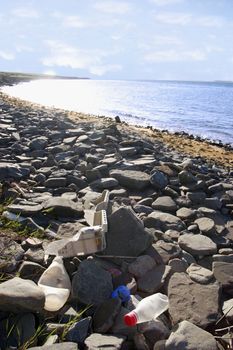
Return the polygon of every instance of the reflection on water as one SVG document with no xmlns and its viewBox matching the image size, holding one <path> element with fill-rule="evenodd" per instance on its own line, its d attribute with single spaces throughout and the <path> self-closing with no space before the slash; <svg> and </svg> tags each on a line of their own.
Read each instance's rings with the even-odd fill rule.
<svg viewBox="0 0 233 350">
<path fill-rule="evenodd" d="M 167 129 L 171 131 L 185 131 L 197 135 L 214 139 L 219 139 L 226 143 L 228 142 L 233 143 L 232 135 L 233 133 L 232 121 L 233 101 L 233 85 L 220 83 L 208 83 L 145 81 L 115 81 L 93 80 L 39 80 L 21 84 L 11 87 L 4 87 L 3 91 L 8 93 L 13 96 L 33 102 L 49 106 L 98 115 L 105 115 L 111 117 L 118 115 L 124 120 L 134 124 L 149 125 L 162 129 Z"/>
</svg>

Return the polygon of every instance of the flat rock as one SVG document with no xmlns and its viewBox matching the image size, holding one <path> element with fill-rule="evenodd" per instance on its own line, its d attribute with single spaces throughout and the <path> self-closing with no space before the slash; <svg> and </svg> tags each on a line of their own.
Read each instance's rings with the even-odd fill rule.
<svg viewBox="0 0 233 350">
<path fill-rule="evenodd" d="M 12 179 L 16 179 L 19 180 L 24 177 L 30 174 L 30 169 L 28 168 L 22 167 L 17 164 L 12 163 L 8 163 L 0 162 L 0 181 Z"/>
<path fill-rule="evenodd" d="M 160 211 L 155 211 L 148 215 L 148 216 L 144 221 L 146 227 L 152 227 L 154 228 L 163 230 L 165 232 L 166 230 L 173 229 L 179 231 L 183 231 L 181 230 L 185 229 L 185 224 L 177 217 L 173 215 L 168 213 L 164 213 Z"/>
<path fill-rule="evenodd" d="M 36 285 L 33 281 L 27 280 L 22 279 L 18 277 L 14 277 L 13 279 L 7 281 L 0 284 L 0 310 L 12 312 L 16 313 L 21 312 L 29 312 L 27 311 L 37 312 L 42 310 L 44 306 L 45 300 L 45 296 L 41 288 Z"/>
<path fill-rule="evenodd" d="M 20 214 L 23 216 L 30 215 L 34 215 L 40 212 L 43 208 L 43 206 L 39 204 L 33 205 L 28 205 L 16 204 L 12 204 L 8 206 L 7 209 L 9 211 L 16 214 Z"/>
<path fill-rule="evenodd" d="M 136 216 L 131 208 L 127 207 L 121 207 L 108 217 L 108 231 L 106 234 L 106 248 L 103 253 L 106 255 L 133 256 L 138 256 L 149 247 L 152 241 L 152 237 L 144 228 L 142 221 Z"/>
<path fill-rule="evenodd" d="M 195 256 L 199 256 L 210 255 L 215 254 L 217 251 L 217 245 L 208 237 L 204 236 L 200 234 L 187 234 L 185 233 L 179 237 L 178 242 L 181 248 L 193 255 Z"/>
<path fill-rule="evenodd" d="M 233 295 L 233 263 L 221 262 L 214 261 L 213 264 L 213 271 L 214 275 L 217 280 L 222 286 L 225 291 L 231 295 Z"/>
<path fill-rule="evenodd" d="M 217 282 L 204 285 L 192 281 L 188 275 L 184 273 L 176 273 L 170 277 L 168 286 L 169 308 L 169 312 L 173 325 L 185 320 L 189 321 L 202 328 L 205 328 L 216 322 L 219 317 L 220 286 Z"/>
<path fill-rule="evenodd" d="M 176 204 L 172 198 L 168 196 L 161 196 L 163 197 L 158 197 L 152 204 L 152 208 L 156 210 L 168 212 L 175 212 L 177 210 L 177 206 Z"/>
<path fill-rule="evenodd" d="M 117 187 L 119 183 L 118 184 L 118 180 L 113 177 L 109 177 L 111 178 L 104 178 L 98 179 L 94 181 L 90 184 L 90 187 L 94 189 L 101 190 L 107 189 L 109 190 L 113 189 Z"/>
<path fill-rule="evenodd" d="M 73 201 L 69 199 L 66 199 L 62 197 L 52 197 L 52 198 L 45 201 L 43 205 L 44 209 L 48 209 L 51 208 L 53 213 L 54 213 L 59 216 L 64 217 L 73 217 L 80 218 L 83 214 L 83 209 L 81 204 Z"/>
<path fill-rule="evenodd" d="M 132 170 L 119 170 L 115 169 L 111 171 L 110 170 L 110 175 L 116 179 L 117 179 L 120 185 L 130 189 L 138 190 L 142 190 L 150 185 L 150 176 L 144 172 Z"/>
<path fill-rule="evenodd" d="M 92 304 L 97 305 L 101 303 L 110 298 L 110 296 L 113 290 L 112 279 L 111 274 L 97 265 L 94 261 L 90 260 L 83 260 L 79 265 L 78 270 L 75 274 L 72 281 L 72 294 L 74 298 L 79 300 L 82 304 Z"/>
<path fill-rule="evenodd" d="M 197 264 L 193 263 L 187 268 L 187 270 L 186 271 L 191 279 L 195 282 L 203 284 L 206 284 L 213 280 L 214 275 L 212 271 L 201 266 Z"/>
<path fill-rule="evenodd" d="M 207 235 L 214 232 L 215 225 L 214 221 L 210 218 L 204 217 L 197 219 L 193 222 L 196 223 L 198 225 L 199 229 L 203 234 L 207 234 Z"/>
<path fill-rule="evenodd" d="M 63 350 L 79 350 L 78 345 L 77 343 L 71 342 L 64 342 L 62 343 L 54 344 L 50 345 L 34 347 L 30 347 L 30 350 Z"/>
<path fill-rule="evenodd" d="M 156 266 L 145 274 L 144 276 L 140 277 L 137 281 L 138 290 L 139 290 L 146 293 L 152 294 L 157 292 L 160 290 L 169 274 L 171 269 L 171 267 L 167 265 L 160 265 Z"/>
<path fill-rule="evenodd" d="M 178 209 L 176 213 L 176 216 L 180 218 L 182 220 L 190 220 L 194 218 L 195 216 L 195 211 L 189 208 L 183 207 L 179 209 Z"/>
<path fill-rule="evenodd" d="M 92 333 L 85 341 L 85 345 L 87 350 L 96 350 L 100 349 L 113 350 L 120 350 L 126 338 L 124 336 L 118 335 L 104 335 L 97 333 Z"/>
<path fill-rule="evenodd" d="M 169 337 L 166 341 L 164 350 L 194 350 L 218 350 L 218 346 L 214 337 L 211 333 L 207 332 L 199 327 L 188 321 L 184 320 L 177 325 L 172 331 Z"/>
</svg>

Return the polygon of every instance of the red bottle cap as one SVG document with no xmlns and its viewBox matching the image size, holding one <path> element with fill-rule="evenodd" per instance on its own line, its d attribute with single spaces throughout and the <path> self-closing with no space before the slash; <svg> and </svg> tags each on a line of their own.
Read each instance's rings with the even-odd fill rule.
<svg viewBox="0 0 233 350">
<path fill-rule="evenodd" d="M 135 326 L 137 323 L 137 319 L 136 315 L 133 311 L 129 313 L 124 316 L 124 323 L 128 326 Z"/>
</svg>

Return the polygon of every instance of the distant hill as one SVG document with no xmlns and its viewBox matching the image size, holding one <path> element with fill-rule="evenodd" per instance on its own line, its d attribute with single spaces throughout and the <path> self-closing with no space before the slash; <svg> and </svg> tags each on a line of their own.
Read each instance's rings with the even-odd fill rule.
<svg viewBox="0 0 233 350">
<path fill-rule="evenodd" d="M 75 77 L 52 75 L 38 74 L 28 73 L 8 72 L 0 72 L 0 86 L 7 85 L 13 85 L 18 83 L 23 82 L 29 81 L 37 79 L 88 79 L 90 78 L 84 77 Z"/>
</svg>

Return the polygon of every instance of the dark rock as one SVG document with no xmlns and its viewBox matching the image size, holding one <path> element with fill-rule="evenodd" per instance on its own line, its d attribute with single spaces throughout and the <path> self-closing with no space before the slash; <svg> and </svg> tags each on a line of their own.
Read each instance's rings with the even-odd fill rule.
<svg viewBox="0 0 233 350">
<path fill-rule="evenodd" d="M 164 197 L 158 197 L 152 204 L 152 208 L 156 210 L 168 212 L 175 212 L 177 210 L 177 206 L 176 204 L 171 197 L 167 196 L 162 196 Z"/>
<path fill-rule="evenodd" d="M 19 269 L 19 274 L 21 278 L 31 280 L 37 283 L 40 277 L 45 270 L 46 269 L 37 263 L 32 262 L 24 261 L 21 265 Z"/>
<path fill-rule="evenodd" d="M 213 262 L 213 272 L 215 277 L 222 286 L 225 292 L 226 292 L 231 295 L 233 295 L 233 263 L 229 263 L 225 262 L 224 262 L 217 261 Z"/>
<path fill-rule="evenodd" d="M 15 179 L 19 180 L 29 175 L 30 171 L 30 169 L 28 168 L 22 167 L 16 164 L 12 163 L 2 163 L 1 161 L 0 166 L 0 181 L 4 181 L 5 180 L 7 181 L 11 179 Z"/>
<path fill-rule="evenodd" d="M 151 256 L 147 255 L 142 255 L 138 257 L 137 258 L 137 259 L 128 266 L 128 271 L 137 278 L 139 278 L 143 276 L 144 274 L 150 270 L 155 267 L 156 263 L 154 259 Z"/>
<path fill-rule="evenodd" d="M 16 270 L 17 267 L 24 255 L 24 251 L 20 244 L 14 241 L 9 238 L 4 237 L 0 237 L 0 249 L 1 253 L 0 260 L 0 271 L 3 272 L 10 273 Z"/>
<path fill-rule="evenodd" d="M 35 150 L 41 150 L 45 149 L 46 145 L 47 147 L 48 142 L 48 138 L 44 136 L 39 136 L 41 137 L 34 138 L 31 142 L 30 140 L 28 147 L 29 145 L 30 150 L 34 151 Z"/>
<path fill-rule="evenodd" d="M 52 177 L 48 179 L 44 182 L 45 187 L 49 188 L 53 188 L 64 187 L 66 186 L 66 178 L 64 177 Z"/>
<path fill-rule="evenodd" d="M 72 293 L 74 298 L 78 299 L 81 303 L 86 304 L 92 304 L 97 305 L 101 303 L 110 298 L 110 296 L 113 290 L 111 274 L 100 267 L 92 260 L 83 260 L 80 264 L 76 273 L 73 278 L 72 283 Z"/>
<path fill-rule="evenodd" d="M 90 331 L 91 326 L 91 322 L 92 318 L 90 317 L 86 317 L 77 322 L 73 323 L 67 332 L 65 337 L 67 341 L 73 342 L 79 344 L 83 344 L 88 335 L 88 334 Z"/>
<path fill-rule="evenodd" d="M 106 248 L 104 251 L 104 255 L 134 256 L 138 256 L 145 250 L 149 247 L 152 241 L 152 237 L 145 231 L 142 221 L 139 219 L 137 217 L 131 209 L 127 207 L 121 207 L 108 217 L 108 231 L 106 234 Z"/>
<path fill-rule="evenodd" d="M 150 182 L 152 186 L 156 189 L 160 190 L 165 188 L 167 186 L 168 182 L 167 176 L 163 173 L 157 170 L 151 175 L 150 180 Z"/>
<path fill-rule="evenodd" d="M 178 176 L 179 180 L 182 185 L 187 185 L 192 184 L 197 182 L 197 179 L 192 175 L 193 174 L 187 171 L 188 170 L 184 170 L 182 171 L 178 174 Z"/>
<path fill-rule="evenodd" d="M 94 315 L 93 318 L 93 328 L 96 333 L 106 333 L 113 326 L 114 322 L 115 319 L 120 310 L 121 306 L 121 299 L 119 298 L 113 298 L 115 299 L 111 299 L 107 300 L 101 304 L 99 306 L 96 310 Z"/>
<path fill-rule="evenodd" d="M 144 275 L 137 280 L 138 291 L 139 290 L 143 292 L 151 294 L 158 292 L 160 290 L 169 274 L 171 269 L 170 266 L 164 265 L 158 265 L 146 273 Z"/>
</svg>

